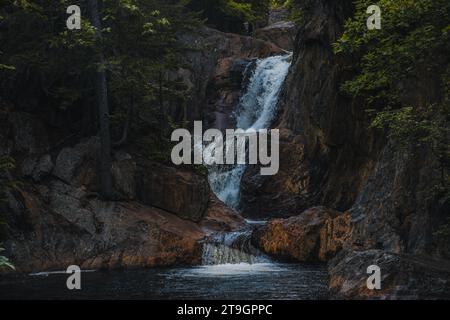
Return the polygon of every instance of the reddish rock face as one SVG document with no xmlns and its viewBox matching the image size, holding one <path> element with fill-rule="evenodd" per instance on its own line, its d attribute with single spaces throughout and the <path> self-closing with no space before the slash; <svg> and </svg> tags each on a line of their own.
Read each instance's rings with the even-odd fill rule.
<svg viewBox="0 0 450 320">
<path fill-rule="evenodd" d="M 350 236 L 351 230 L 351 219 L 350 214 L 344 213 L 334 218 L 326 219 L 323 226 L 320 231 L 320 240 L 319 261 L 328 261 L 336 256 L 339 251 L 344 248 L 347 241 Z"/>
<path fill-rule="evenodd" d="M 8 239 L 5 243 L 8 253 L 18 272 L 26 272 L 62 270 L 73 264 L 79 265 L 85 269 L 143 268 L 161 266 L 196 265 L 201 263 L 202 249 L 202 240 L 211 233 L 217 231 L 230 231 L 244 227 L 246 220 L 212 196 L 205 218 L 199 224 L 189 221 L 163 210 L 143 205 L 133 201 L 121 202 L 104 202 L 92 197 L 81 188 L 73 187 L 58 182 L 47 188 L 43 186 L 17 192 L 11 200 L 11 210 L 8 214 Z M 15 221 L 22 221 L 19 227 Z M 49 203 L 44 199 L 50 196 Z"/>
<path fill-rule="evenodd" d="M 21 226 L 11 223 L 8 227 L 8 239 L 5 243 L 10 258 L 19 272 L 26 272 L 56 270 L 63 270 L 73 263 L 88 269 L 105 269 L 184 265 L 192 265 L 200 263 L 202 250 L 200 240 L 206 235 L 195 222 L 187 221 L 165 211 L 133 202 L 104 202 L 91 197 L 80 188 L 72 188 L 58 183 L 48 189 L 43 188 L 23 190 L 14 195 L 8 221 L 21 221 Z M 44 199 L 46 193 L 52 199 L 48 204 Z"/>
<path fill-rule="evenodd" d="M 210 198 L 210 189 L 206 178 L 192 171 L 172 168 L 117 150 L 114 155 L 113 172 L 117 201 L 109 202 L 102 201 L 97 194 L 97 180 L 96 159 L 98 144 L 97 138 L 87 138 L 70 147 L 65 147 L 42 165 L 37 161 L 28 161 L 30 155 L 25 154 L 24 161 L 19 160 L 17 164 L 24 177 L 30 178 L 24 185 L 6 195 L 8 200 L 2 206 L 2 218 L 6 222 L 4 246 L 6 250 L 5 254 L 15 266 L 18 272 L 64 270 L 70 265 L 74 264 L 91 269 L 107 269 L 200 264 L 203 238 L 215 230 L 232 230 L 246 223 L 239 215 L 214 198 Z M 33 121 L 31 127 L 43 127 L 37 118 L 29 119 Z M 7 140 L 6 146 L 14 144 Z M 52 163 L 53 169 L 46 163 Z M 37 160 L 41 157 L 38 153 Z"/>
<path fill-rule="evenodd" d="M 278 219 L 270 221 L 267 225 L 255 232 L 254 239 L 258 247 L 268 254 L 281 258 L 291 260 L 302 262 L 327 261 L 337 253 L 341 249 L 347 233 L 349 230 L 349 219 L 344 215 L 338 212 L 322 207 L 318 207 L 307 210 L 300 215 L 285 219 Z"/>
<path fill-rule="evenodd" d="M 202 250 L 200 242 L 204 235 L 199 226 L 158 209 L 146 207 L 136 203 L 125 203 L 118 206 L 110 219 L 105 220 L 114 239 L 119 245 L 118 250 L 109 250 L 83 262 L 83 268 L 103 268 L 112 269 L 121 267 L 125 268 L 183 265 L 194 265 L 200 263 Z"/>
</svg>

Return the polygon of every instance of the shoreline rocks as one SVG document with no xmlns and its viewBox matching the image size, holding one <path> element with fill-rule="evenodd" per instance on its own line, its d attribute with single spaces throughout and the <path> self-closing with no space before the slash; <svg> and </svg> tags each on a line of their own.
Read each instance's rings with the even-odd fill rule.
<svg viewBox="0 0 450 320">
<path fill-rule="evenodd" d="M 31 146 L 32 154 L 23 154 L 15 160 L 18 169 L 11 173 L 11 177 L 22 182 L 15 190 L 7 192 L 7 202 L 0 204 L 5 227 L 5 238 L 3 242 L 5 253 L 16 267 L 16 272 L 20 273 L 62 270 L 73 264 L 89 269 L 141 268 L 162 266 L 195 265 L 201 263 L 202 241 L 213 230 L 233 230 L 246 223 L 243 218 L 216 199 L 211 199 L 211 192 L 206 177 L 184 168 L 169 167 L 121 150 L 115 150 L 113 166 L 114 187 L 117 193 L 117 201 L 105 202 L 100 199 L 97 188 L 98 137 L 91 137 L 49 152 L 46 148 L 35 154 L 36 147 Z M 40 127 L 45 138 L 51 131 L 38 118 L 27 115 L 29 127 Z M 15 156 L 15 148 L 0 150 L 2 154 Z M 5 145 L 11 145 L 7 135 L 0 132 L 5 138 Z M 10 119 L 20 118 L 21 113 L 11 115 Z M 49 145 L 48 141 L 42 140 L 40 144 Z"/>
<path fill-rule="evenodd" d="M 300 215 L 291 217 L 286 219 L 277 219 L 269 221 L 266 225 L 256 230 L 253 236 L 253 241 L 257 247 L 266 253 L 277 258 L 290 261 L 303 262 L 324 262 L 328 261 L 336 255 L 342 248 L 350 228 L 350 223 L 348 215 L 323 207 L 316 207 L 307 210 Z"/>
<path fill-rule="evenodd" d="M 415 299 L 450 299 L 450 261 L 439 259 L 424 255 L 417 255 L 399 254 L 373 249 L 371 250 L 343 252 L 329 263 L 331 297 L 335 299 L 378 299 L 387 300 L 400 299 L 404 300 Z M 380 267 L 381 277 L 381 290 L 368 290 L 367 285 L 367 278 L 371 275 L 367 274 L 367 269 L 371 264 Z"/>
<path fill-rule="evenodd" d="M 16 267 L 16 272 L 22 273 L 63 270 L 73 263 L 85 269 L 107 269 L 140 268 L 187 265 L 197 265 L 201 263 L 203 239 L 215 232 L 241 229 L 246 223 L 242 217 L 211 195 L 206 214 L 199 223 L 187 220 L 166 211 L 131 200 L 114 202 L 104 202 L 81 187 L 70 186 L 60 181 L 55 181 L 49 186 L 39 185 L 27 187 L 9 194 L 9 209 L 6 217 L 8 225 L 6 230 L 8 237 L 4 244 L 8 256 Z"/>
</svg>

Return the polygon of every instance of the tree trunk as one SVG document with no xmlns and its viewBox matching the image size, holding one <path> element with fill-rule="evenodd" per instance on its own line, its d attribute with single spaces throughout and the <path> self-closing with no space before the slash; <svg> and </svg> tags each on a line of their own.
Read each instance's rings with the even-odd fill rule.
<svg viewBox="0 0 450 320">
<path fill-rule="evenodd" d="M 160 129 L 160 140 L 163 145 L 163 143 L 166 131 L 166 127 L 165 125 L 166 121 L 164 105 L 163 90 L 163 75 L 162 71 L 159 71 L 159 80 L 158 78 L 159 86 L 159 105 Z"/>
<path fill-rule="evenodd" d="M 100 157 L 100 192 L 103 198 L 110 201 L 113 197 L 112 165 L 111 154 L 111 146 L 110 125 L 108 101 L 107 82 L 104 67 L 105 60 L 101 48 L 97 63 L 101 66 L 97 69 L 95 82 L 97 103 L 98 107 L 100 128 L 100 140 L 101 144 Z M 88 6 L 92 24 L 96 30 L 96 34 L 100 44 L 102 39 L 101 32 L 101 23 L 97 0 L 88 0 Z"/>
<path fill-rule="evenodd" d="M 132 97 L 130 100 L 130 105 L 128 106 L 126 118 L 123 130 L 121 139 L 118 141 L 113 143 L 113 147 L 117 148 L 122 146 L 127 143 L 128 138 L 128 134 L 132 116 L 133 116 L 134 103 L 134 99 Z"/>
</svg>

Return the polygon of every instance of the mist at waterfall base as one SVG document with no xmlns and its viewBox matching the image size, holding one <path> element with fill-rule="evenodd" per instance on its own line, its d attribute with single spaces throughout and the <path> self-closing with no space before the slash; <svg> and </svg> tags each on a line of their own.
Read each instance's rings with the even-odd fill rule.
<svg viewBox="0 0 450 320">
<path fill-rule="evenodd" d="M 67 291 L 66 282 L 68 275 L 64 273 L 43 273 L 30 276 L 17 276 L 5 277 L 0 283 L 0 298 L 14 299 L 200 299 L 258 300 L 263 299 L 319 299 L 327 297 L 327 272 L 324 266 L 278 263 L 265 256 L 251 245 L 252 229 L 264 222 L 248 221 L 247 227 L 242 230 L 214 235 L 205 242 L 203 251 L 202 266 L 181 268 L 160 268 L 143 270 L 82 272 L 82 290 Z M 256 130 L 268 128 L 276 115 L 278 96 L 290 65 L 291 55 L 271 57 L 257 61 L 245 93 L 235 111 L 236 124 L 238 128 L 247 129 L 252 128 Z M 209 179 L 212 189 L 219 198 L 232 208 L 239 209 L 241 179 L 246 167 L 245 165 L 227 166 L 209 166 Z"/>
</svg>

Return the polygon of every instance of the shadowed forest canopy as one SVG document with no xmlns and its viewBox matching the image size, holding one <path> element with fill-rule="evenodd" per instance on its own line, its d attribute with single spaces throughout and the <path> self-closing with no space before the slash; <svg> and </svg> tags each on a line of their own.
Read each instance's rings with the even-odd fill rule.
<svg viewBox="0 0 450 320">
<path fill-rule="evenodd" d="M 82 28 L 74 32 L 66 29 L 67 7 L 74 4 L 70 1 L 28 0 L 5 0 L 0 9 L 0 94 L 2 99 L 26 112 L 47 112 L 55 125 L 59 124 L 73 131 L 83 131 L 82 135 L 95 134 L 97 129 L 95 105 L 94 74 L 100 70 L 105 71 L 108 85 L 108 99 L 113 138 L 120 141 L 123 136 L 122 129 L 126 123 L 131 108 L 148 114 L 147 118 L 158 132 L 164 111 L 162 106 L 166 100 L 183 101 L 186 89 L 182 83 L 168 76 L 168 72 L 183 66 L 180 57 L 186 49 L 177 41 L 179 34 L 196 30 L 203 18 L 225 31 L 244 32 L 244 22 L 261 23 L 267 20 L 269 1 L 181 0 L 98 0 L 101 20 L 101 38 L 97 38 L 89 16 L 87 0 L 78 1 L 77 5 L 81 8 Z"/>
<path fill-rule="evenodd" d="M 220 30 L 227 32 L 242 33 L 246 32 L 244 25 L 245 22 L 250 23 L 255 26 L 263 26 L 267 24 L 270 5 L 270 0 L 192 0 L 188 6 L 195 11 L 200 11 L 207 24 Z"/>
<path fill-rule="evenodd" d="M 185 51 L 178 38 L 179 32 L 191 32 L 200 22 L 196 15 L 186 8 L 186 1 L 84 0 L 77 3 L 81 10 L 81 30 L 67 30 L 66 21 L 69 16 L 66 11 L 72 2 L 63 0 L 56 2 L 47 0 L 33 1 L 23 0 L 19 1 L 7 0 L 0 10 L 0 93 L 3 107 L 9 104 L 21 111 L 36 113 L 48 124 L 59 128 L 66 137 L 74 136 L 81 137 L 100 134 L 102 147 L 101 166 L 105 174 L 105 194 L 111 199 L 111 166 L 110 162 L 111 146 L 124 144 L 133 134 L 142 138 L 146 147 L 154 154 L 165 148 L 163 138 L 167 120 L 163 106 L 166 100 L 183 101 L 185 88 L 179 81 L 168 76 L 169 72 L 181 67 L 180 55 Z"/>
<path fill-rule="evenodd" d="M 95 130 L 95 109 L 92 113 L 94 89 L 92 74 L 99 70 L 106 70 L 109 92 L 109 101 L 113 122 L 118 122 L 131 104 L 138 108 L 146 108 L 150 113 L 159 111 L 159 97 L 162 90 L 166 96 L 176 96 L 180 91 L 176 84 L 161 80 L 161 74 L 179 65 L 179 56 L 183 49 L 177 42 L 177 32 L 190 30 L 200 22 L 184 8 L 185 2 L 175 1 L 149 1 L 117 0 L 99 1 L 102 29 L 100 38 L 95 38 L 95 31 L 89 19 L 87 0 L 78 2 L 82 12 L 82 29 L 74 32 L 66 29 L 66 8 L 73 2 L 67 1 L 18 1 L 7 0 L 0 10 L 1 28 L 0 40 L 1 44 L 0 61 L 1 74 L 0 91 L 2 98 L 27 111 L 33 111 L 37 108 L 44 108 L 54 114 L 69 116 L 74 126 L 80 125 L 85 130 Z M 101 53 L 105 57 L 103 65 L 99 65 L 97 57 Z"/>
</svg>

